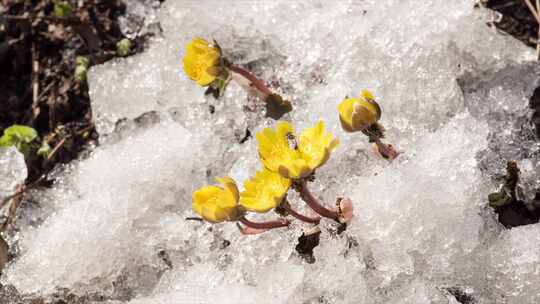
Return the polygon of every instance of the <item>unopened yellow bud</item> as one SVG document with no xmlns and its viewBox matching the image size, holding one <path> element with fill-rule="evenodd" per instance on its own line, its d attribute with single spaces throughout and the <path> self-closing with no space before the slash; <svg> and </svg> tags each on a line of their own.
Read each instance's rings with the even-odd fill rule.
<svg viewBox="0 0 540 304">
<path fill-rule="evenodd" d="M 363 90 L 358 98 L 348 98 L 344 100 L 339 104 L 338 109 L 341 124 L 344 130 L 348 132 L 355 132 L 364 130 L 379 120 L 381 116 L 381 110 L 374 98 L 373 94 L 367 90 Z"/>
<path fill-rule="evenodd" d="M 238 206 L 239 194 L 238 189 L 234 180 L 229 177 L 215 179 L 224 186 L 223 187 L 213 186 L 205 186 L 192 193 L 192 207 L 194 211 L 207 221 L 216 223 L 226 221 L 233 221 L 241 217 L 243 213 L 242 209 Z"/>
</svg>

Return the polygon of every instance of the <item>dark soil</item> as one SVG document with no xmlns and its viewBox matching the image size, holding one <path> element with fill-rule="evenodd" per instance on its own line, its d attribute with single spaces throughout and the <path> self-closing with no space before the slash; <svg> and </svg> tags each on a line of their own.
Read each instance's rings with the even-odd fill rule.
<svg viewBox="0 0 540 304">
<path fill-rule="evenodd" d="M 295 249 L 302 259 L 304 259 L 307 263 L 311 264 L 315 263 L 316 259 L 315 260 L 313 249 L 319 245 L 321 231 L 319 230 L 309 233 L 303 233 L 298 239 L 298 243 L 295 248 Z"/>
<path fill-rule="evenodd" d="M 45 186 L 51 183 L 44 177 L 55 165 L 73 160 L 90 144 L 97 143 L 98 135 L 94 128 L 88 85 L 85 78 L 75 77 L 76 58 L 81 55 L 88 59 L 88 67 L 101 63 L 120 56 L 117 52 L 117 43 L 125 38 L 121 31 L 119 17 L 126 15 L 126 6 L 121 0 L 88 0 L 82 1 L 72 0 L 66 1 L 54 0 L 0 0 L 0 137 L 4 130 L 14 124 L 26 125 L 34 128 L 38 133 L 40 143 L 47 142 L 51 148 L 48 158 L 31 155 L 26 158 L 29 174 L 26 185 L 37 186 Z M 38 296 L 20 295 L 13 287 L 0 285 L 0 303 L 86 303 L 104 300 L 98 295 L 80 298 L 65 291 L 60 291 L 56 300 L 46 301 Z M 125 56 L 130 56 L 143 50 L 148 34 L 142 35 L 137 32 L 142 28 L 136 24 L 129 28 L 131 47 Z M 71 12 L 63 15 L 55 12 L 55 2 L 67 2 L 71 7 Z"/>
<path fill-rule="evenodd" d="M 525 1 L 521 0 L 482 0 L 481 3 L 486 7 L 500 13 L 500 19 L 495 21 L 492 23 L 495 27 L 521 41 L 527 45 L 535 48 L 538 35 L 538 24 L 526 5 Z M 530 1 L 534 5 L 535 1 Z"/>
<path fill-rule="evenodd" d="M 99 64 L 117 56 L 116 43 L 124 38 L 119 26 L 118 17 L 125 13 L 126 6 L 119 0 L 98 0 L 84 1 L 81 7 L 76 6 L 78 1 L 69 1 L 73 11 L 65 16 L 60 17 L 55 14 L 53 0 L 0 0 L 4 10 L 0 18 L 0 106 L 0 136 L 4 129 L 14 124 L 28 125 L 36 129 L 41 140 L 46 140 L 54 152 L 49 159 L 34 157 L 27 159 L 29 170 L 28 184 L 34 181 L 54 167 L 55 164 L 68 162 L 77 156 L 87 144 L 97 139 L 97 134 L 94 130 L 87 81 L 75 79 L 76 56 L 87 56 L 90 65 Z M 130 55 L 143 49 L 144 36 L 133 40 Z"/>
<path fill-rule="evenodd" d="M 539 25 L 529 9 L 525 1 L 521 0 L 483 0 L 479 2 L 484 6 L 498 13 L 499 15 L 494 22 L 488 24 L 510 35 L 519 40 L 528 46 L 536 48 L 539 37 Z M 498 215 L 498 219 L 501 224 L 507 228 L 531 224 L 538 223 L 540 219 L 540 210 L 528 208 L 526 204 L 516 195 L 515 190 L 519 176 L 516 177 L 513 185 L 507 183 L 513 179 L 509 177 L 507 172 L 507 181 L 503 188 L 506 188 L 507 195 L 509 202 L 493 208 Z M 535 128 L 537 139 L 540 139 L 540 88 L 537 88 L 531 97 L 529 105 L 533 113 L 531 121 Z M 535 202 L 540 202 L 540 191 L 536 195 Z M 530 2 L 534 6 L 536 1 Z"/>
</svg>

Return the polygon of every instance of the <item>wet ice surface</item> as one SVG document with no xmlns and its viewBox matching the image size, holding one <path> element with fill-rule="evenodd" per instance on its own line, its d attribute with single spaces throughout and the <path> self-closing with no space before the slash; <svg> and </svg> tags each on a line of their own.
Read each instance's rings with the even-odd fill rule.
<svg viewBox="0 0 540 304">
<path fill-rule="evenodd" d="M 530 63 L 517 65 L 513 64 L 502 67 L 478 70 L 472 73 L 467 73 L 460 77 L 459 81 L 464 92 L 466 108 L 477 118 L 488 121 L 490 131 L 488 148 L 480 154 L 480 167 L 487 172 L 495 176 L 494 173 L 502 174 L 507 160 L 519 160 L 518 165 L 522 174 L 521 188 L 518 193 L 523 201 L 529 204 L 539 204 L 540 202 L 534 202 L 539 182 L 538 178 L 540 171 L 538 160 L 538 155 L 540 151 L 540 147 L 531 121 L 532 107 L 530 100 L 536 88 L 540 86 L 540 69 L 534 61 Z"/>
<path fill-rule="evenodd" d="M 486 196 L 498 186 L 491 179 L 499 165 L 486 168 L 481 162 L 495 151 L 505 151 L 502 156 L 534 161 L 533 139 L 514 136 L 514 129 L 532 130 L 525 122 L 528 115 L 527 102 L 540 78 L 533 71 L 521 80 L 521 62 L 533 59 L 533 53 L 511 38 L 494 33 L 485 24 L 489 13 L 473 8 L 473 1 L 261 1 L 257 2 L 167 1 L 158 14 L 164 32 L 144 53 L 95 67 L 89 75 L 92 104 L 103 143 L 88 157 L 65 168 L 53 189 L 35 195 L 43 199 L 42 224 L 21 229 L 20 255 L 8 268 L 2 283 L 14 285 L 20 292 L 47 295 L 62 287 L 76 294 L 99 293 L 114 303 L 455 303 L 537 303 L 539 256 L 538 224 L 504 231 L 486 206 Z M 341 140 L 340 148 L 320 171 L 312 189 L 329 204 L 339 195 L 351 196 L 357 214 L 346 233 L 337 236 L 333 223 L 323 221 L 320 245 L 314 249 L 315 264 L 307 264 L 293 249 L 305 226 L 295 222 L 292 227 L 250 237 L 241 236 L 233 223 L 212 225 L 184 219 L 190 216 L 190 192 L 217 177 L 229 174 L 241 182 L 259 167 L 254 139 L 241 143 L 249 129 L 252 134 L 273 123 L 263 115 L 264 108 L 233 83 L 219 102 L 203 96 L 203 90 L 181 74 L 182 47 L 194 36 L 214 37 L 234 60 L 249 67 L 292 101 L 296 109 L 287 117 L 300 129 L 322 119 Z M 335 107 L 345 95 L 354 96 L 364 87 L 373 90 L 383 109 L 382 123 L 388 128 L 387 139 L 405 153 L 391 164 L 374 156 L 364 136 L 341 132 Z M 508 151 L 525 151 L 520 156 Z M 470 79 L 458 84 L 457 79 Z"/>
<path fill-rule="evenodd" d="M 15 192 L 17 186 L 23 184 L 28 174 L 23 155 L 19 153 L 17 149 L 11 147 L 9 148 L 0 148 L 0 174 L 1 178 L 0 181 L 0 201 L 2 201 L 9 196 Z"/>
</svg>

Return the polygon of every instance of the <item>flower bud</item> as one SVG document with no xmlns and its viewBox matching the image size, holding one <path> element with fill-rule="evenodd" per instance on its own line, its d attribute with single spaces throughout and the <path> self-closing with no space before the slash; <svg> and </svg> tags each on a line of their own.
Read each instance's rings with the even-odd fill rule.
<svg viewBox="0 0 540 304">
<path fill-rule="evenodd" d="M 201 38 L 195 38 L 186 45 L 186 52 L 183 58 L 184 71 L 189 78 L 197 82 L 201 86 L 208 86 L 215 80 L 219 69 L 213 69 L 219 65 L 221 53 L 218 47 L 211 44 L 207 41 Z"/>
<path fill-rule="evenodd" d="M 216 180 L 221 183 L 224 187 L 212 186 L 203 187 L 194 192 L 192 196 L 192 207 L 194 211 L 207 221 L 216 223 L 226 221 L 235 221 L 243 215 L 243 210 L 238 206 L 239 194 L 238 189 L 234 180 L 228 176 L 223 178 L 217 178 Z"/>
<path fill-rule="evenodd" d="M 342 223 L 349 223 L 353 216 L 353 204 L 350 198 L 338 198 L 337 202 L 336 203 L 338 209 L 339 221 Z"/>
<path fill-rule="evenodd" d="M 365 130 L 380 119 L 381 115 L 381 110 L 374 97 L 368 90 L 363 90 L 358 98 L 348 98 L 344 100 L 339 104 L 338 109 L 341 124 L 343 129 L 348 132 L 353 132 Z"/>
</svg>

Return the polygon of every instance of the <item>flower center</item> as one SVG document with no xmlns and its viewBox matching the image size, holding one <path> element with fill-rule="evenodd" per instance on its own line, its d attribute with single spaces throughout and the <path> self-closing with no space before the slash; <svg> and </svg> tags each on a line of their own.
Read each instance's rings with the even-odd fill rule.
<svg viewBox="0 0 540 304">
<path fill-rule="evenodd" d="M 296 150 L 298 149 L 298 145 L 297 140 L 294 134 L 290 133 L 289 132 L 286 136 L 287 141 L 288 145 L 291 149 Z"/>
</svg>

